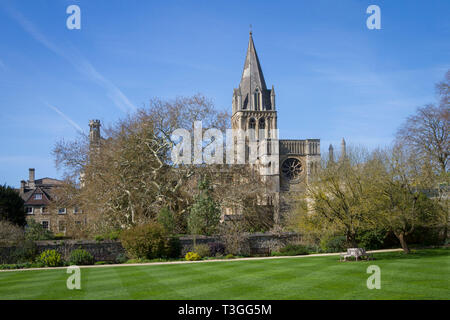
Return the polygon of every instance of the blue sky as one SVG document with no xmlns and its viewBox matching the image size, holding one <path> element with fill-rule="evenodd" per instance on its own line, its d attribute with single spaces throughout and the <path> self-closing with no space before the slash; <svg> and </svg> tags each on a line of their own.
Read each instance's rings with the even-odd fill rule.
<svg viewBox="0 0 450 320">
<path fill-rule="evenodd" d="M 35 167 L 37 177 L 60 177 L 54 166 L 51 150 L 57 140 L 75 138 L 78 130 L 88 131 L 88 119 L 99 119 L 104 123 L 111 123 L 144 104 L 152 97 L 170 98 L 200 92 L 211 98 L 219 109 L 230 108 L 233 88 L 238 86 L 247 49 L 249 25 L 253 25 L 254 41 L 268 86 L 275 85 L 279 124 L 281 138 L 320 138 L 322 151 L 326 151 L 330 142 L 337 146 L 343 136 L 350 144 L 363 144 L 371 148 L 391 143 L 397 127 L 419 106 L 436 100 L 434 84 L 442 79 L 446 70 L 450 68 L 450 1 L 378 1 L 347 0 L 339 1 L 262 1 L 238 0 L 216 1 L 206 0 L 174 1 L 52 0 L 18 1 L 2 0 L 0 8 L 0 182 L 18 187 L 21 180 L 27 178 L 28 168 Z M 69 30 L 66 26 L 66 7 L 76 3 L 81 9 L 81 30 Z M 366 26 L 366 7 L 376 3 L 381 9 L 381 30 L 369 30 Z"/>
</svg>

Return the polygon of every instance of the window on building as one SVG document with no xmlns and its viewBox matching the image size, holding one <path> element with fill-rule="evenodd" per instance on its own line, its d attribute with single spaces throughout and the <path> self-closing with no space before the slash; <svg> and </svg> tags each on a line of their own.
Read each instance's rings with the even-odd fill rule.
<svg viewBox="0 0 450 320">
<path fill-rule="evenodd" d="M 73 209 L 73 213 L 76 214 L 81 213 L 81 209 L 78 208 L 80 207 L 75 206 Z"/>
<path fill-rule="evenodd" d="M 65 232 L 66 230 L 66 226 L 64 221 L 59 221 L 58 224 L 58 231 L 61 232 Z"/>
<path fill-rule="evenodd" d="M 49 230 L 49 221 L 41 221 L 41 224 L 44 229 Z"/>
<path fill-rule="evenodd" d="M 40 208 L 41 212 L 41 213 L 46 214 L 44 213 L 48 213 L 48 208 L 46 207 L 42 207 Z"/>
<path fill-rule="evenodd" d="M 27 214 L 34 214 L 34 212 L 33 207 L 26 207 L 25 211 L 26 211 Z"/>
<path fill-rule="evenodd" d="M 66 212 L 66 208 L 59 208 L 58 210 L 58 214 L 65 214 Z"/>
<path fill-rule="evenodd" d="M 257 88 L 256 91 L 254 94 L 254 104 L 255 110 L 260 110 L 260 102 L 259 91 Z"/>
<path fill-rule="evenodd" d="M 42 200 L 42 194 L 41 193 L 37 193 L 34 195 L 34 199 L 37 200 Z"/>
</svg>

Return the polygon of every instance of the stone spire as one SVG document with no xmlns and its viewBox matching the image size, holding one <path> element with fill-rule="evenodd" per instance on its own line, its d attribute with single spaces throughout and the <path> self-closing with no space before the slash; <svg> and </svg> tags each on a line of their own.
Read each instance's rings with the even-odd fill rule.
<svg viewBox="0 0 450 320">
<path fill-rule="evenodd" d="M 255 47 L 251 30 L 250 32 L 248 47 L 243 70 L 239 86 L 239 88 L 235 90 L 235 103 L 237 106 L 236 111 L 241 110 L 256 110 L 260 111 L 267 110 L 274 110 L 275 92 L 267 89 L 263 73 Z"/>
<path fill-rule="evenodd" d="M 330 162 L 334 162 L 334 149 L 332 145 L 333 144 L 330 144 L 329 149 L 329 160 Z"/>
<path fill-rule="evenodd" d="M 240 85 L 241 91 L 248 92 L 253 92 L 258 86 L 260 90 L 263 89 L 267 89 L 266 85 L 260 64 L 256 51 L 251 30 L 250 33 L 248 46 L 247 53 L 244 65 L 244 69 L 242 75 Z"/>
<path fill-rule="evenodd" d="M 346 156 L 346 143 L 344 138 L 342 138 L 341 145 L 341 159 L 344 159 Z"/>
</svg>

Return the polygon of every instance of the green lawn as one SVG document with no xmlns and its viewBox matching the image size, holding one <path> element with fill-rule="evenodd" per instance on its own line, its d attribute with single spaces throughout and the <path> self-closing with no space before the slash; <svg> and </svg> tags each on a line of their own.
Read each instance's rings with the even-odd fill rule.
<svg viewBox="0 0 450 320">
<path fill-rule="evenodd" d="M 82 284 L 81 290 L 67 290 L 66 281 L 69 275 L 65 270 L 51 270 L 0 272 L 0 299 L 450 299 L 449 277 L 450 261 L 448 249 L 430 249 L 418 251 L 409 255 L 398 252 L 375 254 L 376 260 L 368 262 L 340 262 L 337 256 L 275 259 L 269 260 L 213 262 L 191 264 L 90 268 L 81 268 Z M 365 272 L 370 264 L 378 265 L 381 269 L 381 289 L 367 290 L 366 281 L 370 275 Z"/>
</svg>

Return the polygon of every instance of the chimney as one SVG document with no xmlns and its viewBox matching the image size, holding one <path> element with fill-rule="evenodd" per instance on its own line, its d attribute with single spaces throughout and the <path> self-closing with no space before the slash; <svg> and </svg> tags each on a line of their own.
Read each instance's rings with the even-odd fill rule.
<svg viewBox="0 0 450 320">
<path fill-rule="evenodd" d="M 21 180 L 20 185 L 20 193 L 23 194 L 25 189 L 26 182 L 23 180 Z"/>
<path fill-rule="evenodd" d="M 29 181 L 29 186 L 30 188 L 34 188 L 35 184 L 35 169 L 33 168 L 29 168 L 29 178 L 28 183 Z"/>
</svg>

